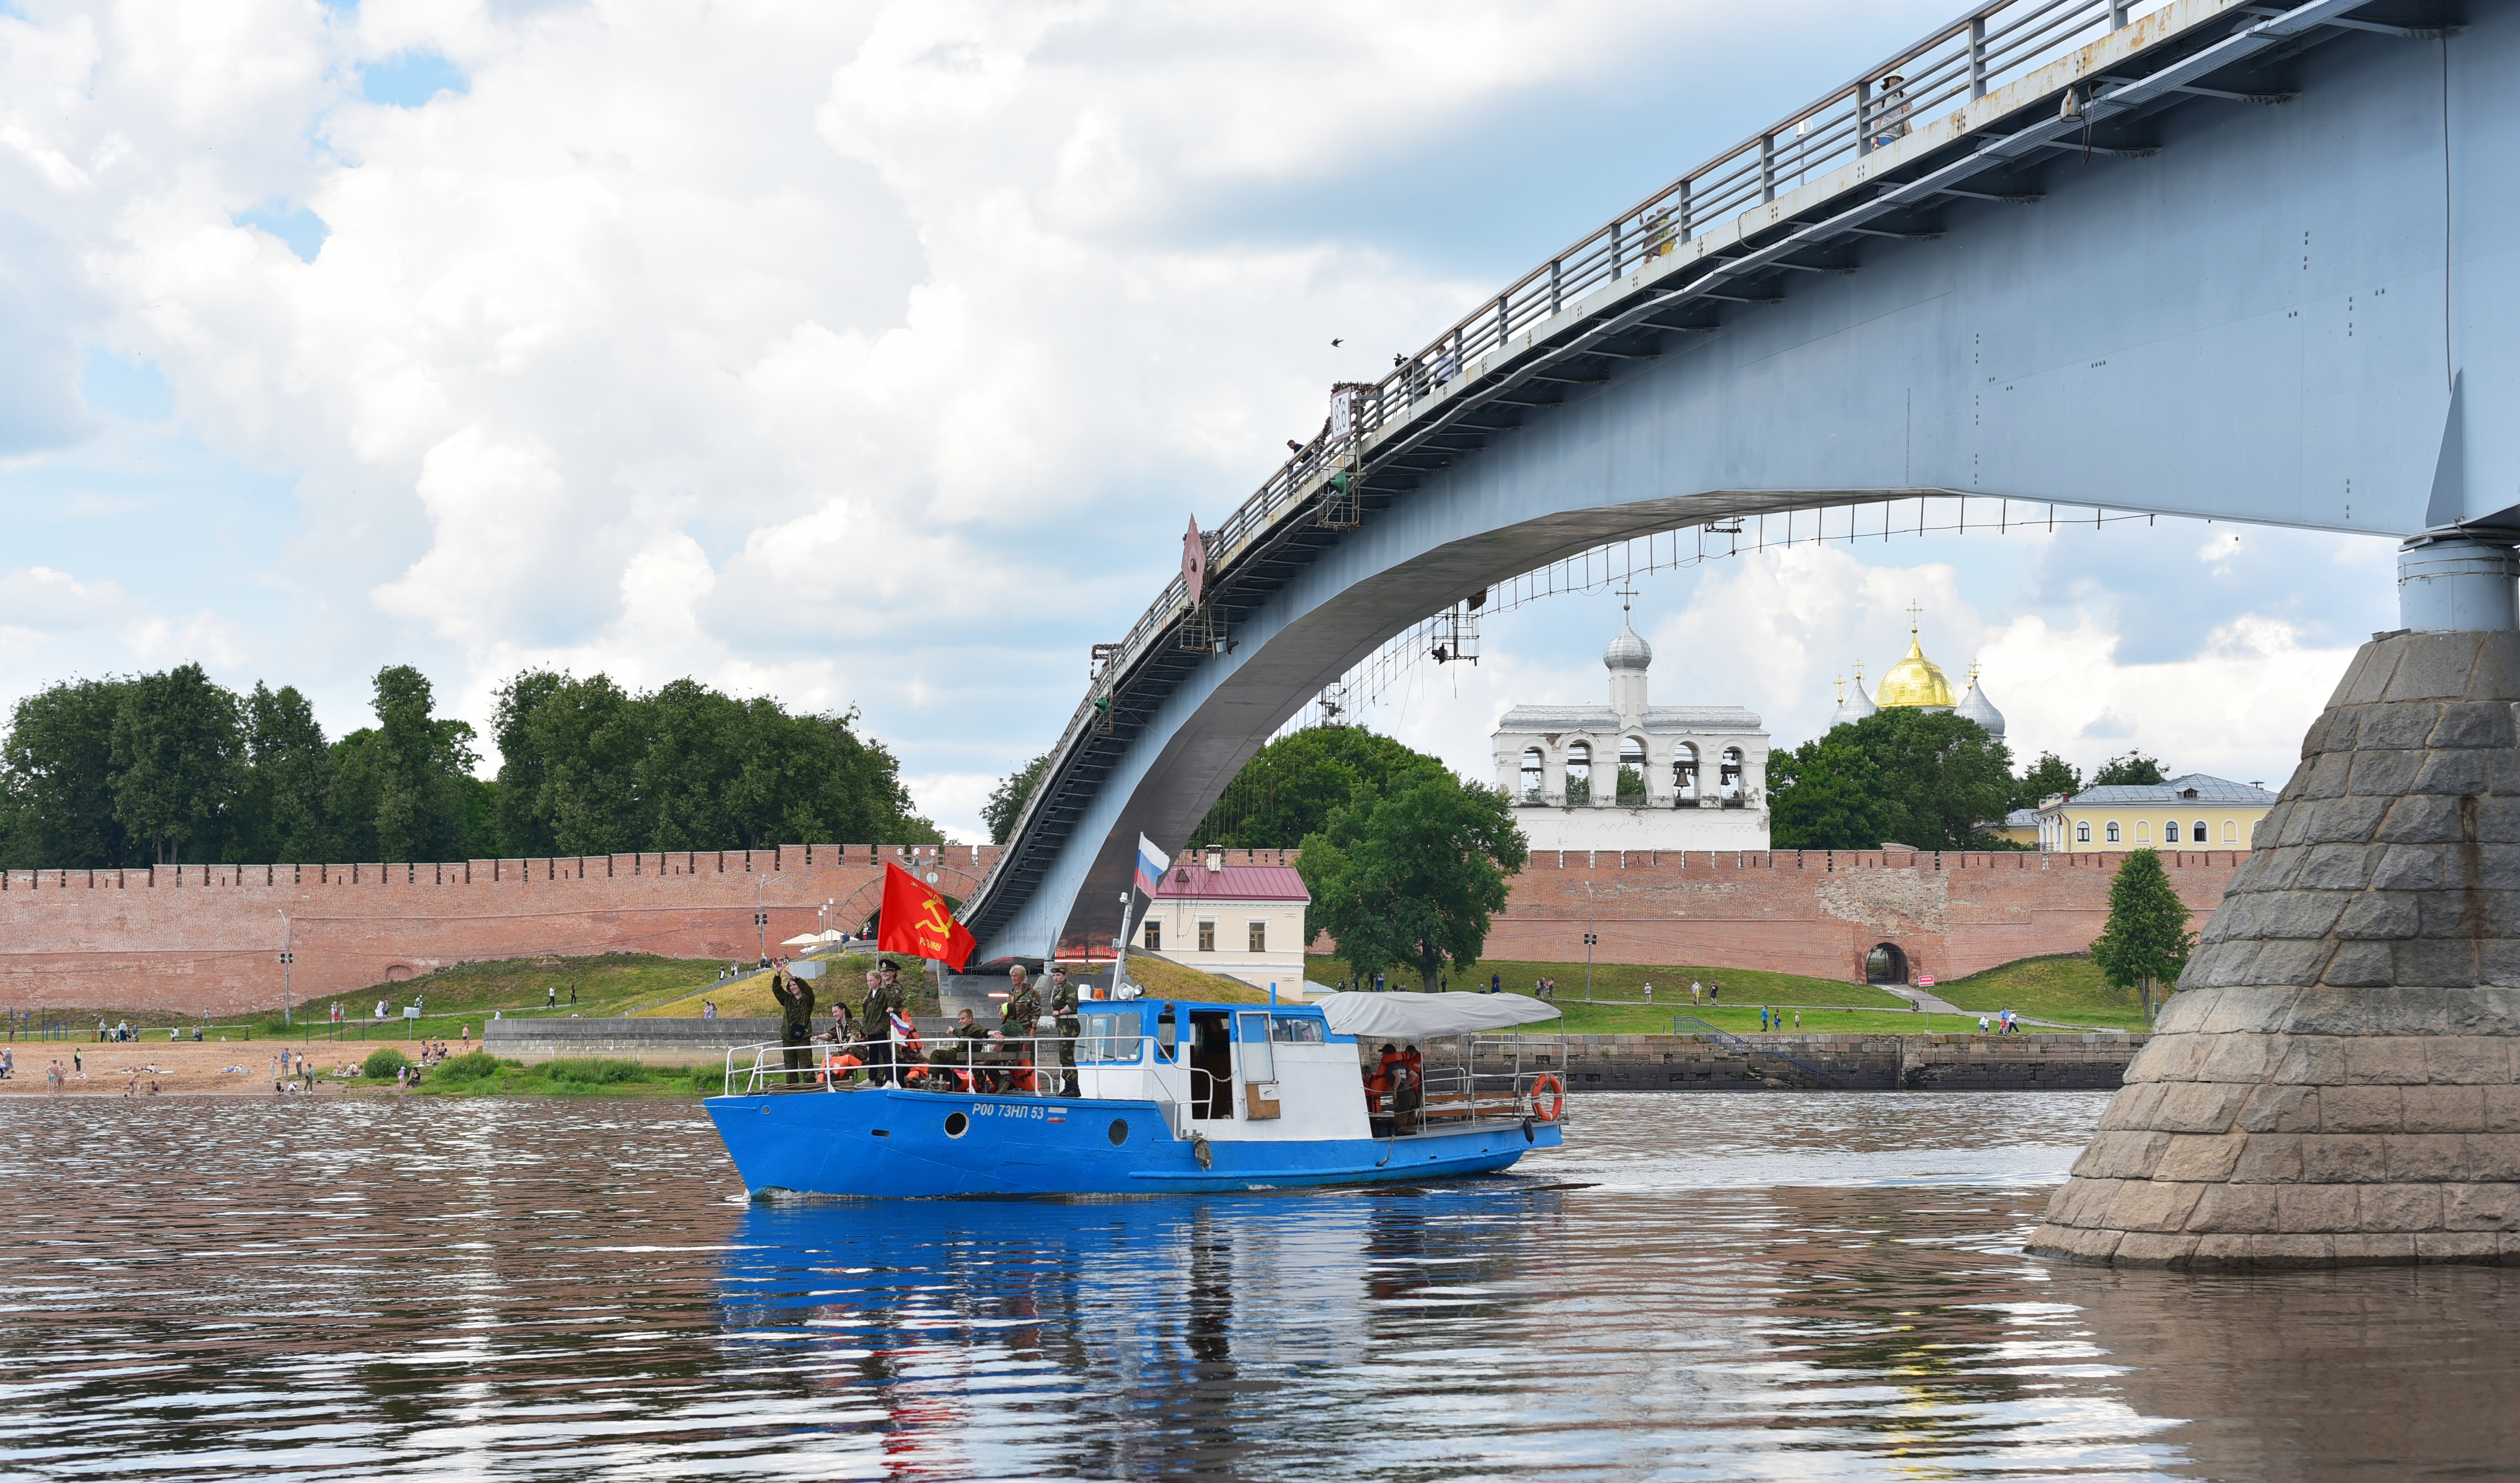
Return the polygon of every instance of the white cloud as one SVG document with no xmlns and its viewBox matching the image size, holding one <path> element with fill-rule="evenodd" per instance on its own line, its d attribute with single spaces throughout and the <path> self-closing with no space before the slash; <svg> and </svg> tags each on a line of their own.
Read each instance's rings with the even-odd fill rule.
<svg viewBox="0 0 2520 1483">
<path fill-rule="evenodd" d="M 922 807 L 968 835 L 989 784 L 1054 738 L 1079 694 L 1087 643 L 1118 636 L 1170 568 L 1183 515 L 1213 523 L 1323 417 L 1325 384 L 1428 334 L 1611 205 L 1837 77 L 1941 13 L 1805 0 L 1788 20 L 1702 3 L 1042 3 L 926 0 L 813 6 L 513 6 L 454 0 L 49 3 L 0 17 L 0 456 L 88 470 L 101 513 L 122 495 L 114 448 L 61 452 L 99 433 L 72 391 L 83 340 L 160 369 L 200 459 L 269 484 L 251 554 L 202 562 L 242 523 L 234 507 L 153 492 L 144 517 L 72 514 L 10 553 L 116 610 L 22 623 L 0 578 L 0 622 L 41 636 L 0 671 L 14 694 L 80 665 L 204 660 L 305 686 L 337 727 L 366 720 L 367 678 L 382 662 L 416 661 L 477 722 L 506 677 L 547 663 L 649 686 L 682 675 L 813 708 L 860 708 L 917 777 Z M 1947 664 L 1984 648 L 2000 704 L 2026 689 L 2000 662 L 2120 664 L 2103 591 L 2039 640 L 1966 569 L 1796 552 L 1707 576 L 1680 614 L 1642 619 L 1660 652 L 1657 693 L 1753 703 L 1786 741 L 1825 713 L 1827 680 L 1858 655 L 1877 674 L 1912 596 Z M 1598 695 L 1587 637 L 1422 673 L 1390 725 L 1482 774 L 1488 726 L 1509 701 Z M 364 102 L 359 68 L 412 53 L 446 57 L 470 86 L 412 109 Z M 2302 639 L 2240 636 L 2192 663 L 2316 664 Z M 303 207 L 330 230 L 311 263 L 240 213 Z M 2023 717 L 2081 738 L 2141 700 L 2142 687 L 2093 683 L 2099 709 Z M 1359 209 L 1451 172 L 1466 183 L 1399 211 Z M 2215 580 L 2245 587 L 2248 561 L 2208 556 Z M 1500 126 L 1541 141 L 1514 156 Z"/>
</svg>

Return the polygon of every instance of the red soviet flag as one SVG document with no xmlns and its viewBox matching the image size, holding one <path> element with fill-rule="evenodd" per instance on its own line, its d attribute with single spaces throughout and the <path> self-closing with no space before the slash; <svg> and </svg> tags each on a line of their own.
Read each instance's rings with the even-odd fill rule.
<svg viewBox="0 0 2520 1483">
<path fill-rule="evenodd" d="M 886 862 L 878 949 L 943 961 L 949 968 L 960 972 L 976 948 L 976 940 L 964 924 L 951 917 L 939 893 L 890 862 Z"/>
</svg>

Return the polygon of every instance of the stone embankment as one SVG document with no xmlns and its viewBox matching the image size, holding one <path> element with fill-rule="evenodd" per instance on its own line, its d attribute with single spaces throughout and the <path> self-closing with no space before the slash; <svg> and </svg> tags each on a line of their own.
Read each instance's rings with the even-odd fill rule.
<svg viewBox="0 0 2520 1483">
<path fill-rule="evenodd" d="M 1691 1035 L 1526 1036 L 1522 1039 L 1523 1065 L 1560 1070 L 1570 1092 L 1730 1092 L 1770 1090 L 1908 1091 L 2115 1090 L 2146 1036 L 2103 1033 L 2018 1035 L 1827 1034 L 1718 1037 Z M 1476 1069 L 1497 1072 L 1512 1064 L 1509 1046 L 1484 1042 Z"/>
</svg>

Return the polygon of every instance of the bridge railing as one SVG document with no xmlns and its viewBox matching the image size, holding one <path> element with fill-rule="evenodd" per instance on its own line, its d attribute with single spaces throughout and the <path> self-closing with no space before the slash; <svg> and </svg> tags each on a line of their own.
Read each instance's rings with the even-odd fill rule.
<svg viewBox="0 0 2520 1483">
<path fill-rule="evenodd" d="M 1712 157 L 1579 239 L 1449 328 L 1356 397 L 1352 415 L 1358 432 L 1372 432 L 1409 416 L 1419 402 L 1454 382 L 1470 360 L 1563 310 L 1594 290 L 1639 270 L 1713 226 L 1768 202 L 1807 181 L 1905 138 L 1913 120 L 1970 102 L 2125 25 L 2153 5 L 2123 0 L 1993 0 Z M 1317 439 L 1285 460 L 1240 507 L 1206 536 L 1209 569 L 1220 570 L 1308 492 L 1336 460 L 1327 440 Z M 1143 615 L 1122 645 L 1127 654 L 1151 642 L 1189 607 L 1187 586 L 1176 576 Z"/>
<path fill-rule="evenodd" d="M 1457 322 L 1375 382 L 1357 386 L 1348 407 L 1350 430 L 1358 440 L 1418 416 L 1421 405 L 1460 377 L 1471 359 L 1568 308 L 1590 292 L 1631 275 L 1714 227 L 1862 157 L 1899 145 L 1915 121 L 1983 96 L 2130 23 L 2166 0 L 1992 0 L 1703 162 L 1574 242 Z M 1207 568 L 1222 577 L 1241 553 L 1265 539 L 1323 483 L 1349 464 L 1345 441 L 1320 436 L 1288 458 L 1206 538 Z M 1102 673 L 1113 678 L 1129 673 L 1192 607 L 1187 583 L 1176 575 L 1133 625 Z M 1053 755 L 1065 759 L 1099 719 L 1094 693 L 1081 702 Z M 1016 844 L 1055 790 L 1036 787 L 1017 825 Z M 1022 852 L 1010 848 L 976 895 L 992 893 Z"/>
</svg>

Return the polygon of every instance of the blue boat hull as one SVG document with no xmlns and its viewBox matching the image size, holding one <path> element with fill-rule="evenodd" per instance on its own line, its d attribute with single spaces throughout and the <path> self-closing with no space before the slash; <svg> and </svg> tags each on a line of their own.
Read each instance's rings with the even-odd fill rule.
<svg viewBox="0 0 2520 1483">
<path fill-rule="evenodd" d="M 1147 1101 L 1052 1100 L 865 1089 L 848 1092 L 710 1098 L 704 1102 L 748 1189 L 757 1197 L 781 1192 L 856 1197 L 1131 1194 L 1315 1187 L 1443 1178 L 1504 1170 L 1532 1148 L 1559 1146 L 1558 1125 L 1497 1123 L 1391 1140 L 1211 1141 L 1209 1167 L 1200 1167 L 1191 1141 L 1174 1138 L 1157 1104 Z"/>
</svg>

